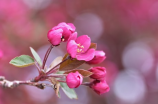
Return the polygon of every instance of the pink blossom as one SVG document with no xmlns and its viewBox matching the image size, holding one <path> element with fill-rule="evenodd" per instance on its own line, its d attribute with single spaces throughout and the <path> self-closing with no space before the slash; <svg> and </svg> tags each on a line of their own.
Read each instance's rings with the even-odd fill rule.
<svg viewBox="0 0 158 104">
<path fill-rule="evenodd" d="M 69 38 L 68 41 L 72 40 L 76 40 L 77 36 L 77 32 L 73 32 L 75 33 L 72 33 L 72 36 L 71 34 Z"/>
<path fill-rule="evenodd" d="M 72 72 L 67 75 L 66 78 L 66 82 L 69 88 L 76 88 L 81 85 L 83 80 L 83 76 L 77 71 L 74 73 L 72 73 Z"/>
<path fill-rule="evenodd" d="M 91 40 L 87 35 L 83 35 L 79 37 L 75 40 L 70 40 L 67 45 L 67 51 L 70 55 L 72 58 L 77 58 L 77 60 L 82 60 L 89 61 L 93 59 L 94 58 L 95 50 L 96 49 L 89 49 L 89 48 L 91 44 Z"/>
<path fill-rule="evenodd" d="M 51 29 L 48 33 L 47 36 L 52 45 L 59 45 L 63 40 L 64 42 L 68 41 L 71 36 L 75 34 L 73 34 L 75 31 L 75 26 L 74 25 L 70 23 L 66 24 L 67 23 L 64 22 L 60 23 L 56 26 Z M 77 34 L 76 32 L 75 35 Z"/>
<path fill-rule="evenodd" d="M 100 79 L 100 80 L 105 78 L 106 72 L 106 71 L 105 67 L 93 67 L 88 70 L 93 73 L 90 77 L 91 78 L 96 79 Z"/>
<path fill-rule="evenodd" d="M 106 57 L 105 56 L 105 52 L 103 51 L 95 51 L 95 55 L 93 59 L 87 62 L 89 64 L 98 64 L 104 61 Z"/>
<path fill-rule="evenodd" d="M 105 80 L 97 80 L 93 81 L 93 82 L 90 86 L 96 93 L 100 95 L 109 91 L 110 89 L 108 85 Z"/>
<path fill-rule="evenodd" d="M 58 29 L 53 31 L 51 30 L 49 31 L 47 36 L 51 44 L 55 46 L 60 44 L 61 42 L 62 34 L 63 30 L 62 29 Z"/>
</svg>

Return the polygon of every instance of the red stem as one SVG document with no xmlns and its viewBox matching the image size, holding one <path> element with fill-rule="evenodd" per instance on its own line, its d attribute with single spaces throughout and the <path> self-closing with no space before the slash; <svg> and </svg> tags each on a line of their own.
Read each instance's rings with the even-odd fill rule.
<svg viewBox="0 0 158 104">
<path fill-rule="evenodd" d="M 46 75 L 53 73 L 56 68 L 64 62 L 70 58 L 71 57 L 67 57 L 67 58 L 55 66 L 46 73 Z"/>
<path fill-rule="evenodd" d="M 45 55 L 42 66 L 42 69 L 44 69 L 47 59 L 53 47 L 52 44 L 48 49 Z"/>
</svg>

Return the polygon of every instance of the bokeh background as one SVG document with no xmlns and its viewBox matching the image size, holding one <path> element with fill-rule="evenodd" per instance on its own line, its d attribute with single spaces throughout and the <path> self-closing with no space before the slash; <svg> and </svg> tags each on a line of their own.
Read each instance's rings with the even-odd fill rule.
<svg viewBox="0 0 158 104">
<path fill-rule="evenodd" d="M 0 74 L 11 80 L 23 80 L 30 79 L 38 75 L 37 71 L 35 67 L 21 68 L 16 68 L 10 65 L 8 61 L 17 56 L 23 54 L 31 55 L 29 48 L 31 45 L 40 55 L 43 58 L 46 51 L 50 44 L 47 40 L 47 32 L 54 26 L 61 22 L 74 23 L 77 29 L 78 35 L 86 34 L 90 36 L 93 42 L 96 42 L 98 46 L 97 50 L 105 50 L 107 59 L 100 65 L 106 67 L 107 71 L 106 79 L 111 89 L 109 92 L 100 96 L 90 89 L 84 86 L 80 86 L 79 88 L 75 89 L 78 95 L 78 100 L 71 100 L 65 96 L 61 90 L 61 99 L 57 98 L 52 88 L 46 88 L 44 91 L 30 86 L 20 86 L 14 89 L 4 89 L 0 88 L 0 104 L 72 104 L 70 103 L 77 104 L 158 104 L 158 32 L 158 0 L 0 0 Z M 47 63 L 48 65 L 56 56 L 63 56 L 65 52 L 65 46 L 64 43 L 60 47 L 53 49 Z"/>
</svg>

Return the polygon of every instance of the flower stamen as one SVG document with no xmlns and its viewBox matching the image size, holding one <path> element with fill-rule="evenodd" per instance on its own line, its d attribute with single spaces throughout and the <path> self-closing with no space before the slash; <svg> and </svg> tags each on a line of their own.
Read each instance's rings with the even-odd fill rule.
<svg viewBox="0 0 158 104">
<path fill-rule="evenodd" d="M 84 46 L 79 43 L 79 44 L 76 45 L 78 46 L 77 51 L 78 53 L 83 52 L 85 51 L 83 51 L 84 47 Z"/>
</svg>

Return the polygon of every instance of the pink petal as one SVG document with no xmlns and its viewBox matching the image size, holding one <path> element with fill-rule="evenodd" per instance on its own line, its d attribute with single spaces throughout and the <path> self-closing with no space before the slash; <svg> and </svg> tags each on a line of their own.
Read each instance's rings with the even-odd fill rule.
<svg viewBox="0 0 158 104">
<path fill-rule="evenodd" d="M 65 27 L 61 28 L 63 29 L 63 34 L 62 35 L 65 40 L 64 39 L 65 42 L 68 41 L 68 40 L 72 33 L 68 28 L 69 27 Z"/>
<path fill-rule="evenodd" d="M 104 51 L 100 51 L 96 50 L 95 52 L 95 56 L 105 56 L 105 52 Z"/>
<path fill-rule="evenodd" d="M 67 24 L 64 22 L 59 23 L 57 26 L 56 26 L 52 28 L 52 30 L 61 29 L 64 27 L 66 27 Z"/>
<path fill-rule="evenodd" d="M 67 44 L 67 49 L 68 55 L 69 53 L 71 57 L 74 58 L 76 57 L 77 51 L 77 44 L 74 40 L 70 40 Z"/>
<path fill-rule="evenodd" d="M 76 27 L 71 23 L 67 23 L 67 25 L 68 25 L 72 28 L 70 29 L 73 33 L 75 31 Z"/>
<path fill-rule="evenodd" d="M 91 64 L 98 64 L 104 61 L 106 57 L 105 56 L 105 52 L 103 51 L 95 51 L 95 55 L 93 59 L 86 63 Z"/>
<path fill-rule="evenodd" d="M 62 29 L 59 29 L 55 30 L 51 30 L 49 31 L 47 36 L 52 45 L 59 45 L 61 41 L 62 34 L 63 30 Z"/>
<path fill-rule="evenodd" d="M 81 85 L 81 84 L 83 80 L 83 76 L 79 73 L 77 71 L 74 73 L 69 73 L 66 77 L 66 82 L 70 89 L 71 88 L 76 88 Z"/>
<path fill-rule="evenodd" d="M 84 46 L 83 50 L 84 52 L 88 50 L 90 46 L 91 42 L 91 39 L 86 35 L 81 35 L 83 36 L 79 36 L 76 40 L 76 43 L 79 44 L 80 42 L 81 46 L 83 45 Z"/>
<path fill-rule="evenodd" d="M 77 36 L 77 32 L 75 32 L 72 34 L 71 35 L 68 40 L 68 41 L 72 40 L 76 40 Z"/>
<path fill-rule="evenodd" d="M 78 60 L 82 60 L 89 61 L 93 59 L 95 54 L 95 49 L 90 49 L 85 53 L 76 55 L 76 57 Z"/>
</svg>

